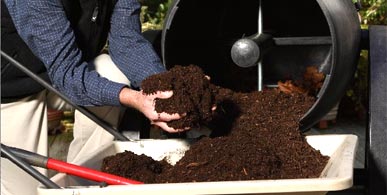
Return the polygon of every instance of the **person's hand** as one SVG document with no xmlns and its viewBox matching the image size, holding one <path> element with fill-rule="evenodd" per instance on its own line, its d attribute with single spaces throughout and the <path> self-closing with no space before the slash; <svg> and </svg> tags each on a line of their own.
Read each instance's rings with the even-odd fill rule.
<svg viewBox="0 0 387 195">
<path fill-rule="evenodd" d="M 157 91 L 156 94 L 146 95 L 141 92 L 143 102 L 138 109 L 149 119 L 151 120 L 151 124 L 153 124 L 160 127 L 164 130 L 170 133 L 183 131 L 185 129 L 176 129 L 172 128 L 167 125 L 167 122 L 173 120 L 177 120 L 183 117 L 176 113 L 174 114 L 170 114 L 163 112 L 158 114 L 155 110 L 155 106 L 156 98 L 165 99 L 169 98 L 173 95 L 173 91 L 164 91 L 166 92 Z"/>
<path fill-rule="evenodd" d="M 169 98 L 173 95 L 173 91 L 165 91 L 163 92 L 159 91 L 155 94 L 146 95 L 141 91 L 137 91 L 127 88 L 122 88 L 120 95 L 120 102 L 126 106 L 130 106 L 135 108 L 141 112 L 150 120 L 152 124 L 158 126 L 164 130 L 171 133 L 184 131 L 188 129 L 175 129 L 167 125 L 167 122 L 173 120 L 177 120 L 184 116 L 177 114 L 170 114 L 163 112 L 158 114 L 155 110 L 155 102 L 156 98 L 165 99 Z"/>
</svg>

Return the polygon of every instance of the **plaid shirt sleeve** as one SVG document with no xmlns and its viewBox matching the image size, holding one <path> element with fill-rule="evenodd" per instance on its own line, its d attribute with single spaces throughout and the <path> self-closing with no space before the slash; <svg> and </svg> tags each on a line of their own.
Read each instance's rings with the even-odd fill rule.
<svg viewBox="0 0 387 195">
<path fill-rule="evenodd" d="M 150 75 L 165 71 L 165 69 L 156 53 L 154 51 L 152 46 L 141 34 L 141 24 L 139 20 L 140 6 L 137 0 L 118 0 L 111 19 L 111 29 L 109 39 L 109 52 L 113 60 L 127 77 L 130 78 L 131 85 L 138 88 L 143 80 Z"/>
<path fill-rule="evenodd" d="M 76 104 L 85 106 L 96 105 L 111 105 L 116 106 L 120 105 L 119 98 L 119 93 L 124 86 L 123 84 L 116 83 L 99 76 L 97 72 L 88 68 L 89 64 L 81 59 L 81 52 L 76 45 L 74 34 L 67 19 L 60 0 L 4 0 L 19 34 L 34 53 L 38 57 L 43 61 L 46 66 L 49 76 L 54 86 L 72 100 Z M 138 85 L 143 79 L 151 74 L 157 73 L 165 70 L 154 52 L 149 43 L 144 40 L 140 34 L 139 25 L 135 18 L 138 18 L 138 6 L 134 1 L 129 0 L 128 3 L 121 3 L 127 1 L 118 1 L 112 17 L 112 31 L 119 29 L 120 31 L 116 33 L 110 33 L 109 41 L 113 42 L 112 55 L 113 60 L 130 80 L 134 82 L 134 86 Z M 123 25 L 115 28 L 113 24 Z M 121 9 L 128 10 L 121 13 Z M 118 35 L 123 32 L 127 34 Z M 134 6 L 129 8 L 124 6 Z"/>
</svg>

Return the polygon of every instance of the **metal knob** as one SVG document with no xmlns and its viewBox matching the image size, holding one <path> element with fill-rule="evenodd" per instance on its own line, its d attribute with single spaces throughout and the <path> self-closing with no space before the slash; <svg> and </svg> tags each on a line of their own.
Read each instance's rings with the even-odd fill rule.
<svg viewBox="0 0 387 195">
<path fill-rule="evenodd" d="M 234 63 L 241 67 L 250 67 L 256 65 L 260 57 L 260 50 L 257 44 L 252 40 L 247 38 L 243 38 L 235 42 L 231 50 L 231 56 Z"/>
<path fill-rule="evenodd" d="M 261 33 L 262 34 L 256 34 L 249 37 L 244 38 L 240 39 L 234 43 L 231 49 L 231 57 L 235 64 L 236 64 L 241 67 L 249 67 L 257 65 L 257 63 L 262 57 L 264 53 L 274 45 L 274 42 L 271 35 L 269 35 Z"/>
</svg>

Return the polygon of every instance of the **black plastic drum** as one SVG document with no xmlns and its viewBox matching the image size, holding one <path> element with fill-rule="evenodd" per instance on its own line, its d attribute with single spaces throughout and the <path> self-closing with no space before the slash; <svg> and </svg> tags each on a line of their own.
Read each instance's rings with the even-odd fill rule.
<svg viewBox="0 0 387 195">
<path fill-rule="evenodd" d="M 278 81 L 301 79 L 307 66 L 317 66 L 319 71 L 325 73 L 325 78 L 323 86 L 317 95 L 317 99 L 312 108 L 301 119 L 301 131 L 307 130 L 329 112 L 340 100 L 353 76 L 359 54 L 360 32 L 360 25 L 357 12 L 352 0 L 299 0 L 295 1 L 279 0 L 245 0 L 241 1 L 231 0 L 175 0 L 170 7 L 162 33 L 161 45 L 162 57 L 167 68 L 177 65 L 184 65 L 195 64 L 201 67 L 214 83 L 220 86 L 243 92 L 258 90 L 264 87 L 275 87 Z M 235 63 L 236 57 L 232 55 L 233 46 L 238 45 L 238 41 L 250 39 L 254 42 L 253 46 L 259 48 L 258 56 L 244 56 L 240 64 Z"/>
</svg>

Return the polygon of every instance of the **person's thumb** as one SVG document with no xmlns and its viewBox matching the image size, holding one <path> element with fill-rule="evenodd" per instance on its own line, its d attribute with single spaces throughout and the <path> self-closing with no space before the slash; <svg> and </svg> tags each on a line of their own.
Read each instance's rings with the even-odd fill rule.
<svg viewBox="0 0 387 195">
<path fill-rule="evenodd" d="M 173 91 L 159 91 L 157 94 L 157 98 L 166 99 L 172 97 L 173 93 Z"/>
</svg>

